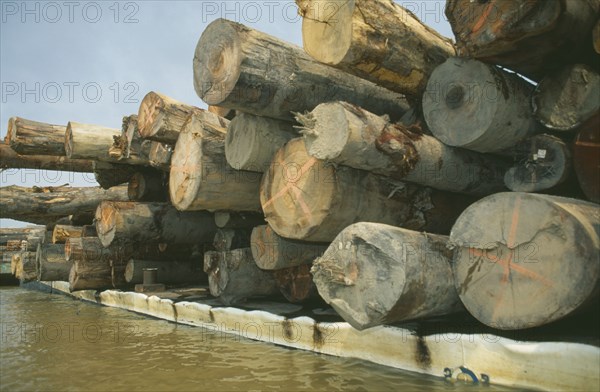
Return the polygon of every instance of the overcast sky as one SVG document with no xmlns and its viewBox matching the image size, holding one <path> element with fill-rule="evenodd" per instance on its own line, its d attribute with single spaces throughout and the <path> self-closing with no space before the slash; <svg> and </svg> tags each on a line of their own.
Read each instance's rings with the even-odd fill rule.
<svg viewBox="0 0 600 392">
<path fill-rule="evenodd" d="M 1 83 L 0 120 L 0 137 L 4 138 L 9 117 L 16 116 L 38 121 L 64 125 L 70 120 L 120 128 L 122 116 L 137 113 L 140 101 L 147 92 L 154 90 L 195 106 L 207 107 L 194 92 L 192 65 L 195 47 L 202 32 L 211 21 L 221 17 L 237 21 L 301 46 L 301 21 L 293 1 L 68 1 L 1 1 L 0 40 L 0 79 Z M 0 173 L 0 185 L 59 185 L 96 186 L 93 175 L 10 169 Z M 448 37 L 452 37 L 451 29 L 443 14 L 444 1 L 397 1 L 413 12 L 424 22 Z M 13 221 L 0 219 L 0 227 L 14 227 L 24 225 Z"/>
</svg>

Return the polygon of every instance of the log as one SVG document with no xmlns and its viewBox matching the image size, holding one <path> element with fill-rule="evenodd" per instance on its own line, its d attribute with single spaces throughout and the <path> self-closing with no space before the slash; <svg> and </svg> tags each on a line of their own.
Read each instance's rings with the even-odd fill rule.
<svg viewBox="0 0 600 392">
<path fill-rule="evenodd" d="M 464 309 L 454 287 L 451 268 L 452 252 L 446 248 L 448 237 L 415 232 L 391 226 L 369 223 L 358 223 L 348 227 L 339 234 L 322 257 L 316 260 L 311 270 L 315 284 L 322 298 L 333 307 L 340 316 L 356 329 L 361 330 L 380 325 L 451 314 Z"/>
<path fill-rule="evenodd" d="M 600 18 L 593 29 L 592 37 L 594 49 L 596 53 L 600 54 Z"/>
<path fill-rule="evenodd" d="M 56 225 L 53 230 L 52 237 L 52 244 L 64 244 L 68 238 L 76 238 L 81 237 L 82 231 L 82 227 L 73 226 L 67 225 Z"/>
<path fill-rule="evenodd" d="M 238 249 L 226 252 L 220 252 L 210 251 L 205 253 L 204 258 L 204 270 L 208 275 L 209 287 L 211 295 L 218 297 L 221 302 L 226 305 L 233 305 L 245 302 L 247 298 L 255 297 L 272 296 L 279 293 L 278 287 L 272 272 L 260 270 L 254 262 L 250 248 Z"/>
<path fill-rule="evenodd" d="M 286 239 L 280 236 L 268 225 L 264 225 L 253 228 L 251 239 L 253 257 L 258 267 L 264 270 L 274 270 L 287 269 L 298 266 L 312 264 L 313 260 L 322 255 L 327 248 L 328 244 L 320 243 L 312 243 L 297 241 Z"/>
<path fill-rule="evenodd" d="M 264 216 L 262 214 L 250 213 L 237 213 L 231 212 L 219 211 L 214 214 L 215 218 L 215 222 L 218 228 L 223 229 L 236 229 L 253 228 L 256 226 L 265 224 Z"/>
<path fill-rule="evenodd" d="M 107 162 L 116 162 L 117 160 L 109 155 L 109 150 L 113 143 L 115 137 L 120 137 L 122 130 L 95 125 L 73 122 L 69 122 L 67 126 L 65 138 L 65 149 L 67 157 L 74 159 L 89 159 Z"/>
<path fill-rule="evenodd" d="M 530 108 L 530 97 L 533 87 L 516 75 L 502 70 L 495 66 L 482 63 L 476 60 L 457 58 L 450 58 L 436 69 L 431 76 L 422 102 L 425 120 L 433 135 L 446 145 L 464 148 L 480 152 L 497 152 L 510 148 L 523 139 L 537 132 L 539 128 Z"/>
<path fill-rule="evenodd" d="M 22 244 L 22 240 L 8 240 L 2 250 L 3 251 L 8 251 L 8 252 L 12 251 L 16 251 L 21 250 Z"/>
<path fill-rule="evenodd" d="M 104 248 L 97 237 L 81 237 L 79 238 L 70 238 L 65 245 L 65 260 L 73 264 L 69 274 L 69 287 L 71 292 L 81 290 L 98 290 L 112 288 L 112 272 L 110 264 L 110 259 L 117 257 L 122 257 L 123 249 L 115 246 L 108 248 Z"/>
<path fill-rule="evenodd" d="M 212 242 L 217 229 L 212 214 L 205 211 L 189 212 L 180 212 L 168 203 L 148 203 L 104 201 L 97 206 L 95 218 L 97 232 L 102 244 L 107 247 L 114 243 L 133 242 L 155 242 L 173 244 L 199 244 Z"/>
<path fill-rule="evenodd" d="M 276 153 L 269 171 L 265 173 L 261 187 L 260 197 L 266 220 L 275 232 L 284 238 L 316 242 L 330 242 L 343 229 L 353 223 L 361 221 L 391 224 L 415 230 L 422 230 L 439 233 L 448 233 L 456 218 L 469 202 L 466 196 L 440 192 L 416 185 L 392 181 L 366 172 L 343 166 L 335 167 L 323 161 L 309 156 L 303 140 L 299 138 L 289 142 Z"/>
<path fill-rule="evenodd" d="M 573 150 L 575 171 L 581 188 L 586 197 L 593 202 L 600 203 L 600 111 L 581 127 L 575 140 Z"/>
<path fill-rule="evenodd" d="M 225 108 L 222 107 L 209 105 L 208 107 L 208 111 L 217 115 L 221 117 L 231 121 L 236 115 L 236 111 L 231 109 Z"/>
<path fill-rule="evenodd" d="M 143 139 L 139 133 L 138 126 L 138 115 L 132 115 L 123 117 L 121 133 L 120 137 L 114 137 L 112 146 L 109 149 L 109 154 L 113 159 L 122 164 L 127 164 L 137 166 L 149 166 L 149 154 L 152 147 L 152 141 Z"/>
<path fill-rule="evenodd" d="M 169 183 L 170 198 L 174 206 L 181 211 L 211 210 L 260 211 L 259 191 L 261 174 L 252 172 L 234 170 L 226 161 L 224 148 L 226 129 L 221 127 L 214 127 L 196 116 L 191 116 L 186 123 L 177 143 L 172 159 Z"/>
<path fill-rule="evenodd" d="M 500 193 L 483 199 L 469 207 L 457 220 L 450 237 L 450 243 L 455 249 L 453 268 L 457 291 L 467 310 L 482 323 L 497 329 L 510 330 L 537 327 L 560 319 L 597 303 L 600 284 L 600 225 L 600 206 L 594 203 L 548 195 L 520 193 Z"/>
<path fill-rule="evenodd" d="M 171 159 L 173 152 L 173 146 L 168 144 L 164 144 L 159 142 L 152 142 L 149 154 L 149 165 L 154 168 L 164 171 L 169 172 Z"/>
<path fill-rule="evenodd" d="M 7 145 L 0 143 L 0 169 L 26 169 L 49 170 L 88 173 L 93 173 L 92 165 L 94 161 L 88 160 L 70 159 L 65 156 L 37 155 L 19 155 Z"/>
<path fill-rule="evenodd" d="M 514 164 L 505 174 L 504 179 L 507 188 L 516 192 L 545 192 L 555 189 L 572 177 L 573 166 L 570 148 L 567 144 L 557 137 L 545 134 L 539 134 L 526 139 L 513 148 Z"/>
<path fill-rule="evenodd" d="M 84 225 L 82 228 L 80 237 L 97 237 L 96 225 L 94 224 L 92 225 Z"/>
<path fill-rule="evenodd" d="M 128 196 L 130 201 L 147 202 L 164 202 L 168 201 L 168 178 L 165 173 L 157 170 L 148 168 L 143 170 L 136 171 L 130 178 L 128 186 Z"/>
<path fill-rule="evenodd" d="M 587 60 L 591 62 L 596 61 L 590 43 L 590 32 L 597 21 L 600 4 L 597 0 L 570 1 L 566 0 L 534 0 L 523 2 L 516 0 L 491 0 L 487 1 L 449 0 L 446 4 L 446 14 L 454 32 L 460 56 L 476 58 L 492 64 L 498 64 L 523 74 L 532 79 L 537 80 L 556 69 L 568 64 Z"/>
<path fill-rule="evenodd" d="M 538 84 L 532 98 L 534 114 L 539 122 L 547 128 L 557 131 L 574 131 L 600 110 L 600 75 L 591 66 L 579 64 L 572 64 L 557 72 L 548 75 Z"/>
<path fill-rule="evenodd" d="M 295 0 L 303 17 L 302 29 L 303 45 L 307 53 L 319 62 L 333 66 L 364 79 L 369 80 L 390 90 L 418 99 L 425 89 L 428 77 L 437 66 L 456 53 L 451 40 L 443 37 L 433 29 L 425 25 L 411 12 L 392 1 L 353 0 L 344 2 L 332 2 L 328 0 Z"/>
<path fill-rule="evenodd" d="M 36 257 L 36 252 L 21 252 L 20 261 L 17 265 L 17 270 L 16 277 L 23 283 L 31 282 L 36 280 L 38 275 Z"/>
<path fill-rule="evenodd" d="M 310 272 L 311 266 L 306 264 L 274 271 L 274 276 L 281 293 L 290 303 L 302 303 L 313 299 L 318 298 L 318 293 L 311 274 Z"/>
<path fill-rule="evenodd" d="M 441 190 L 476 195 L 486 195 L 506 190 L 503 179 L 504 174 L 509 167 L 506 163 L 498 159 L 473 152 L 447 146 L 435 138 L 421 133 L 420 129 L 391 123 L 385 119 L 345 102 L 323 103 L 309 113 L 297 116 L 297 120 L 303 125 L 301 129 L 309 155 L 319 159 L 334 163 L 368 171 L 391 178 L 419 184 Z"/>
<path fill-rule="evenodd" d="M 21 255 L 19 251 L 15 253 L 9 254 L 3 254 L 3 264 L 5 261 L 5 257 L 9 257 L 11 258 L 11 262 L 10 266 L 11 270 L 11 274 L 15 276 L 16 277 L 18 270 L 19 272 L 20 265 L 19 267 L 20 259 Z"/>
<path fill-rule="evenodd" d="M 221 252 L 250 247 L 251 243 L 251 229 L 218 229 L 214 237 L 213 244 L 214 250 Z"/>
<path fill-rule="evenodd" d="M 37 281 L 68 281 L 71 268 L 74 263 L 65 261 L 65 244 L 43 245 L 39 244 L 36 254 L 36 258 L 38 265 L 38 272 Z"/>
<path fill-rule="evenodd" d="M 292 112 L 300 112 L 312 109 L 324 101 L 345 100 L 361 106 L 377 114 L 388 114 L 398 120 L 410 107 L 404 96 L 342 71 L 317 62 L 311 58 L 300 48 L 263 33 L 234 22 L 222 19 L 218 19 L 210 24 L 204 31 L 197 45 L 194 60 L 194 84 L 197 95 L 208 104 L 234 109 L 257 115 L 289 121 L 293 121 Z"/>
<path fill-rule="evenodd" d="M 128 165 L 114 164 L 98 161 L 94 161 L 93 165 L 95 178 L 98 183 L 103 189 L 108 190 L 114 187 L 127 183 L 136 172 L 136 168 Z"/>
<path fill-rule="evenodd" d="M 159 93 L 151 92 L 145 96 L 140 105 L 138 117 L 139 132 L 143 138 L 173 145 L 175 144 L 189 116 L 194 115 L 216 127 L 226 128 L 229 121 L 209 111 L 185 104 Z"/>
<path fill-rule="evenodd" d="M 25 119 L 18 117 L 13 117 L 9 119 L 7 134 L 7 139 L 11 148 L 18 154 L 25 155 L 40 155 L 61 156 L 65 156 L 64 142 L 66 127 L 64 126 L 48 124 Z"/>
<path fill-rule="evenodd" d="M 22 240 L 26 239 L 29 235 L 33 234 L 42 235 L 45 231 L 45 226 L 27 226 L 29 227 L 15 228 L 0 228 L 0 245 L 6 245 L 8 241 L 15 240 Z"/>
<path fill-rule="evenodd" d="M 154 268 L 158 269 L 158 278 L 157 282 L 168 285 L 191 284 L 199 284 L 207 282 L 207 277 L 201 268 L 196 268 L 191 262 L 163 261 L 155 261 L 133 260 L 128 261 L 125 272 L 125 279 L 128 284 L 139 284 L 143 283 L 143 270 L 147 268 Z"/>
<path fill-rule="evenodd" d="M 38 187 L 28 188 L 17 186 L 0 187 L 0 218 L 12 219 L 39 224 L 45 224 L 53 222 L 60 218 L 73 214 L 93 213 L 100 202 L 104 200 L 127 201 L 126 187 L 117 187 L 106 190 L 94 187 L 85 188 L 67 187 Z"/>
<path fill-rule="evenodd" d="M 225 153 L 227 161 L 234 169 L 258 172 L 263 172 L 267 170 L 276 151 L 288 141 L 297 136 L 292 123 L 253 115 L 244 113 L 241 113 L 229 123 L 225 144 Z"/>
</svg>

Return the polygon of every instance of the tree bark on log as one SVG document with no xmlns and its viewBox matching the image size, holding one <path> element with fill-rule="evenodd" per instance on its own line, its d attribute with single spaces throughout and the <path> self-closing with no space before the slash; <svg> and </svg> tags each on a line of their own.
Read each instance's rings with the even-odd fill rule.
<svg viewBox="0 0 600 392">
<path fill-rule="evenodd" d="M 0 245 L 6 245 L 7 242 L 13 240 L 25 240 L 28 236 L 32 234 L 41 235 L 45 232 L 45 226 L 29 226 L 22 228 L 0 228 Z"/>
<path fill-rule="evenodd" d="M 229 251 L 237 249 L 247 248 L 251 246 L 251 229 L 218 229 L 214 237 L 213 244 L 214 250 L 220 252 Z"/>
<path fill-rule="evenodd" d="M 437 66 L 456 53 L 451 40 L 443 37 L 433 29 L 423 24 L 414 14 L 392 1 L 353 0 L 342 2 L 333 2 L 329 0 L 295 0 L 303 17 L 302 30 L 304 48 L 308 54 L 319 62 L 333 66 L 389 89 L 416 99 L 421 96 L 431 73 Z"/>
<path fill-rule="evenodd" d="M 288 141 L 297 136 L 292 123 L 279 120 L 256 116 L 244 113 L 241 113 L 229 123 L 225 144 L 225 153 L 227 161 L 234 169 L 258 172 L 263 172 L 267 170 L 276 151 Z"/>
<path fill-rule="evenodd" d="M 82 227 L 73 226 L 67 225 L 56 225 L 53 230 L 52 237 L 52 244 L 64 244 L 68 238 L 76 238 L 81 237 L 82 231 Z"/>
<path fill-rule="evenodd" d="M 281 293 L 290 303 L 302 303 L 317 298 L 319 296 L 310 271 L 311 270 L 311 266 L 307 264 L 274 271 L 274 276 Z"/>
<path fill-rule="evenodd" d="M 133 174 L 136 172 L 136 168 L 133 166 L 108 163 L 109 162 L 94 161 L 93 166 L 95 179 L 103 189 L 108 190 L 114 187 L 122 185 L 128 182 Z"/>
<path fill-rule="evenodd" d="M 594 49 L 597 54 L 600 54 L 600 18 L 593 29 L 592 37 Z"/>
<path fill-rule="evenodd" d="M 45 245 L 39 244 L 36 254 L 36 258 L 38 265 L 38 272 L 37 281 L 63 281 L 67 282 L 69 279 L 69 274 L 73 263 L 65 260 L 65 244 L 59 244 L 51 245 L 49 244 Z"/>
<path fill-rule="evenodd" d="M 204 258 L 204 270 L 208 275 L 210 293 L 221 301 L 224 305 L 233 305 L 241 303 L 252 297 L 272 296 L 280 293 L 272 272 L 260 270 L 256 265 L 252 257 L 251 248 L 244 249 L 238 249 L 226 252 L 218 252 L 210 251 L 205 253 Z"/>
<path fill-rule="evenodd" d="M 182 211 L 209 210 L 244 211 L 260 211 L 260 201 L 258 196 L 261 178 L 261 173 L 234 170 L 226 161 L 224 148 L 226 129 L 219 127 L 214 127 L 196 116 L 191 116 L 186 123 L 177 143 L 172 159 L 169 183 L 170 196 L 173 206 Z"/>
<path fill-rule="evenodd" d="M 385 119 L 346 102 L 323 103 L 309 113 L 304 115 L 298 114 L 296 119 L 303 125 L 302 132 L 309 155 L 319 159 L 334 163 L 368 171 L 391 178 L 419 184 L 441 190 L 476 195 L 486 195 L 506 190 L 503 177 L 509 165 L 499 159 L 472 152 L 447 146 L 435 138 L 424 134 L 418 129 L 409 128 L 399 124 L 393 124 Z"/>
<path fill-rule="evenodd" d="M 236 111 L 231 109 L 225 108 L 222 107 L 209 105 L 208 107 L 208 111 L 217 115 L 230 121 L 236 116 Z"/>
<path fill-rule="evenodd" d="M 600 75 L 590 65 L 572 64 L 561 70 L 546 77 L 537 85 L 532 99 L 534 114 L 539 122 L 549 129 L 557 131 L 572 131 L 578 128 L 600 110 Z"/>
<path fill-rule="evenodd" d="M 109 149 L 109 156 L 117 163 L 138 166 L 149 166 L 149 155 L 153 142 L 149 140 L 142 139 L 139 133 L 138 126 L 138 115 L 123 116 L 123 122 L 120 137 L 114 137 L 112 146 Z"/>
<path fill-rule="evenodd" d="M 11 240 L 7 241 L 5 246 L 1 249 L 0 250 L 5 251 L 16 251 L 21 250 L 22 246 L 22 240 Z"/>
<path fill-rule="evenodd" d="M 118 129 L 109 128 L 97 125 L 85 124 L 74 122 L 69 122 L 67 126 L 65 138 L 65 149 L 67 157 L 74 159 L 90 159 L 98 161 L 111 162 L 116 162 L 117 160 L 109 155 L 109 150 L 113 143 L 115 137 L 120 137 L 122 131 Z"/>
<path fill-rule="evenodd" d="M 0 169 L 26 169 L 51 170 L 72 172 L 93 173 L 93 161 L 89 160 L 70 159 L 65 156 L 37 155 L 19 155 L 11 148 L 5 144 L 0 144 Z"/>
<path fill-rule="evenodd" d="M 106 200 L 127 201 L 126 187 L 116 187 L 106 191 L 99 188 L 49 187 L 42 188 L 38 187 L 28 188 L 16 186 L 0 187 L 0 218 L 12 219 L 39 224 L 44 224 L 53 222 L 62 217 L 74 214 L 93 213 L 100 202 Z"/>
<path fill-rule="evenodd" d="M 426 122 L 433 135 L 445 144 L 454 147 L 460 147 L 484 153 L 501 151 L 510 148 L 524 138 L 533 134 L 541 128 L 533 116 L 530 103 L 530 98 L 533 88 L 526 81 L 495 66 L 482 63 L 476 60 L 457 58 L 450 58 L 436 69 L 429 80 L 422 104 Z"/>
<path fill-rule="evenodd" d="M 20 261 L 17 265 L 17 272 L 16 277 L 23 283 L 31 282 L 36 280 L 38 275 L 36 257 L 36 252 L 21 252 L 20 257 Z"/>
<path fill-rule="evenodd" d="M 318 290 L 322 298 L 328 303 L 353 327 L 360 330 L 380 325 L 435 316 L 447 315 L 464 309 L 454 287 L 451 268 L 452 252 L 446 248 L 448 237 L 415 232 L 385 225 L 369 223 L 358 223 L 350 226 L 340 233 L 322 257 L 316 260 L 311 271 Z"/>
<path fill-rule="evenodd" d="M 64 143 L 66 128 L 65 126 L 55 125 L 32 121 L 18 117 L 14 117 L 9 120 L 7 135 L 7 139 L 11 148 L 18 154 L 25 155 L 37 155 L 66 156 L 65 152 Z"/>
<path fill-rule="evenodd" d="M 84 225 L 82 228 L 80 237 L 97 237 L 96 225 L 94 224 L 92 225 Z"/>
<path fill-rule="evenodd" d="M 199 284 L 207 282 L 207 276 L 202 269 L 196 268 L 193 263 L 189 262 L 167 261 L 155 261 L 135 260 L 131 259 L 127 264 L 125 272 L 125 279 L 128 284 L 139 284 L 143 283 L 143 270 L 147 268 L 154 268 L 158 269 L 158 277 L 157 282 L 168 285 L 191 284 Z"/>
<path fill-rule="evenodd" d="M 312 243 L 297 241 L 286 239 L 280 236 L 268 225 L 263 225 L 254 228 L 251 235 L 252 253 L 255 261 L 258 267 L 264 270 L 279 270 L 304 265 L 310 265 L 315 259 L 323 254 L 327 248 L 329 244 L 319 243 Z"/>
<path fill-rule="evenodd" d="M 388 114 L 398 120 L 410 107 L 404 96 L 342 71 L 317 62 L 311 58 L 300 48 L 263 33 L 234 22 L 218 18 L 204 30 L 196 48 L 194 62 L 194 84 L 197 95 L 208 104 L 239 110 L 257 115 L 289 121 L 293 121 L 292 112 L 300 112 L 312 109 L 324 101 L 345 100 L 361 106 L 379 115 Z"/>
<path fill-rule="evenodd" d="M 446 13 L 455 35 L 460 56 L 477 58 L 488 63 L 502 65 L 536 80 L 564 65 L 583 61 L 596 62 L 597 58 L 592 49 L 590 33 L 597 21 L 600 4 L 597 0 L 570 1 L 566 0 L 535 0 L 524 2 L 517 0 L 492 0 L 488 1 L 450 0 L 446 3 Z"/>
<path fill-rule="evenodd" d="M 149 169 L 140 170 L 134 173 L 129 180 L 128 189 L 128 196 L 130 201 L 145 202 L 167 202 L 169 197 L 168 192 L 168 178 L 164 172 L 148 168 Z"/>
<path fill-rule="evenodd" d="M 491 327 L 506 330 L 532 328 L 552 322 L 597 303 L 600 286 L 600 263 L 598 257 L 600 253 L 600 205 L 578 200 L 546 195 L 519 193 L 501 193 L 483 199 L 469 207 L 456 222 L 450 238 L 451 245 L 455 247 L 453 269 L 457 290 L 468 311 L 481 322 Z"/>
<path fill-rule="evenodd" d="M 143 138 L 173 145 L 175 144 L 188 118 L 192 115 L 198 116 L 201 120 L 211 124 L 217 127 L 226 128 L 229 121 L 211 112 L 192 106 L 183 103 L 161 94 L 154 92 L 149 92 L 141 102 L 138 116 L 139 131 Z"/>
<path fill-rule="evenodd" d="M 218 228 L 223 229 L 238 229 L 253 228 L 257 226 L 265 224 L 264 216 L 262 214 L 250 213 L 242 213 L 218 211 L 219 212 L 215 212 L 215 222 Z"/>
<path fill-rule="evenodd" d="M 513 148 L 511 152 L 514 157 L 514 165 L 505 173 L 504 180 L 507 188 L 516 192 L 546 192 L 555 189 L 572 177 L 573 171 L 572 156 L 570 147 L 557 137 L 545 134 L 540 134 L 526 139 Z"/>
<path fill-rule="evenodd" d="M 260 196 L 266 220 L 276 233 L 285 238 L 317 242 L 330 242 L 343 229 L 353 223 L 362 221 L 392 224 L 410 229 L 442 233 L 448 233 L 457 216 L 469 203 L 469 198 L 462 195 L 440 192 L 416 185 L 396 182 L 362 171 L 342 166 L 337 167 L 309 156 L 303 140 L 299 138 L 289 142 L 275 154 L 271 168 L 264 175 Z"/>
<path fill-rule="evenodd" d="M 154 168 L 167 172 L 171 171 L 170 170 L 170 165 L 174 147 L 171 145 L 158 142 L 152 142 L 149 154 L 149 165 Z"/>
<path fill-rule="evenodd" d="M 173 244 L 192 244 L 211 243 L 217 230 L 213 214 L 204 211 L 192 212 L 180 212 L 168 203 L 148 203 L 104 201 L 98 205 L 95 216 L 97 233 L 103 245 L 107 247 L 114 243 L 121 243 L 125 241 L 136 242 L 155 242 Z"/>
<path fill-rule="evenodd" d="M 574 163 L 575 169 L 580 186 L 586 197 L 593 202 L 600 203 L 600 112 L 598 112 L 580 128 L 574 143 Z"/>
</svg>

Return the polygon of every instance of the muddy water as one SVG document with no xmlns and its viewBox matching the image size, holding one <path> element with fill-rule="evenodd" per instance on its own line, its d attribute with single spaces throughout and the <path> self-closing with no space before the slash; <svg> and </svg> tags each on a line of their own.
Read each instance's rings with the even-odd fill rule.
<svg viewBox="0 0 600 392">
<path fill-rule="evenodd" d="M 334 391 L 340 390 L 373 391 L 427 390 L 442 391 L 493 391 L 506 389 L 465 384 L 448 384 L 441 379 L 409 373 L 357 360 L 338 358 L 285 348 L 232 336 L 203 333 L 200 328 L 188 327 L 150 318 L 122 310 L 82 302 L 66 296 L 30 291 L 19 288 L 0 288 L 1 349 L 0 354 L 0 391 L 116 391 L 127 390 L 156 391 L 184 391 L 199 390 L 222 391 L 272 390 L 289 391 L 305 390 Z"/>
</svg>

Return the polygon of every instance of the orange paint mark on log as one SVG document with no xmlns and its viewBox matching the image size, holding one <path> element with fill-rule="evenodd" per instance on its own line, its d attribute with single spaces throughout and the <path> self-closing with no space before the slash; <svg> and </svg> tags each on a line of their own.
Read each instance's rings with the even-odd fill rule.
<svg viewBox="0 0 600 392">
<path fill-rule="evenodd" d="M 293 187 L 292 189 L 296 195 L 296 199 L 300 205 L 306 217 L 309 221 L 312 221 L 312 214 L 310 210 L 303 197 L 302 193 L 297 187 Z"/>
<path fill-rule="evenodd" d="M 471 33 L 475 33 L 479 31 L 485 24 L 494 6 L 494 2 L 490 2 L 486 7 L 484 11 L 477 22 L 474 26 Z"/>
<path fill-rule="evenodd" d="M 267 207 L 286 194 L 291 190 L 296 187 L 295 182 L 291 182 L 283 188 L 274 196 L 263 204 L 263 209 Z M 300 170 L 300 177 L 306 171 L 312 167 L 317 161 L 317 159 L 313 157 L 304 164 Z"/>
</svg>

